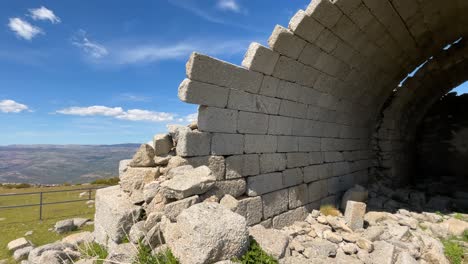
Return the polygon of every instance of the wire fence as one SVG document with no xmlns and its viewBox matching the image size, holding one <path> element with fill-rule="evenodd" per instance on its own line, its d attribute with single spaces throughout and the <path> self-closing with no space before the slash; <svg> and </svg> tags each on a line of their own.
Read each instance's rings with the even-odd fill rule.
<svg viewBox="0 0 468 264">
<path fill-rule="evenodd" d="M 18 205 L 10 205 L 0 206 L 0 210 L 19 208 L 32 207 L 39 207 L 39 220 L 43 220 L 43 207 L 49 205 L 53 205 L 71 203 L 89 201 L 94 199 L 93 195 L 93 191 L 103 188 L 108 186 L 101 186 L 97 187 L 93 187 L 73 189 L 63 190 L 42 191 L 36 192 L 20 193 L 0 194 L 0 203 L 3 199 L 3 198 L 16 196 L 15 197 L 38 195 L 38 203 L 29 203 Z M 80 199 L 75 199 L 55 201 L 45 201 L 45 196 L 48 194 L 67 193 L 71 192 L 82 192 L 78 195 Z"/>
</svg>

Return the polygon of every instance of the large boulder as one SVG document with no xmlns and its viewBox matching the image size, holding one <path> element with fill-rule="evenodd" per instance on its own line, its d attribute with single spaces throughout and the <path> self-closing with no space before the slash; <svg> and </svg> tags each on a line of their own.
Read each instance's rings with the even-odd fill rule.
<svg viewBox="0 0 468 264">
<path fill-rule="evenodd" d="M 151 167 L 155 166 L 154 158 L 155 156 L 155 152 L 153 147 L 148 144 L 142 144 L 135 154 L 134 155 L 131 162 L 130 162 L 129 166 L 134 167 Z"/>
<path fill-rule="evenodd" d="M 273 229 L 267 229 L 260 225 L 256 225 L 248 229 L 249 233 L 252 237 L 260 246 L 265 252 L 273 256 L 278 259 L 284 257 L 287 248 L 289 243 L 289 239 L 287 235 L 281 231 Z"/>
<path fill-rule="evenodd" d="M 11 251 L 15 251 L 21 248 L 27 247 L 32 245 L 31 244 L 28 240 L 24 239 L 26 238 L 20 237 L 22 238 L 19 238 L 9 242 L 7 245 L 7 249 Z"/>
<path fill-rule="evenodd" d="M 160 175 L 159 167 L 151 168 L 134 168 L 130 167 L 120 178 L 120 185 L 123 191 L 127 192 L 132 200 L 133 203 L 139 203 L 145 200 L 144 192 L 144 188 L 146 184 L 148 184 L 157 179 Z"/>
<path fill-rule="evenodd" d="M 134 223 L 138 222 L 141 214 L 141 208 L 133 204 L 125 193 L 121 192 L 119 186 L 113 186 L 106 188 L 97 190 L 96 195 L 96 209 L 94 225 L 95 224 L 94 236 L 97 242 L 103 245 L 107 245 L 108 239 L 112 240 L 113 242 L 120 243 L 125 236 L 129 233 L 131 227 Z"/>
<path fill-rule="evenodd" d="M 182 199 L 191 196 L 205 193 L 207 191 L 212 187 L 216 180 L 215 176 L 212 174 L 210 169 L 206 166 L 201 166 L 194 169 L 188 169 L 181 173 L 176 175 L 171 179 L 162 183 L 161 185 L 164 195 L 168 198 Z"/>
<path fill-rule="evenodd" d="M 223 260 L 228 260 L 234 257 L 239 257 L 248 249 L 249 241 L 247 227 L 245 218 L 231 211 L 216 203 L 200 203 L 192 206 L 181 213 L 177 218 L 177 222 L 173 224 L 168 224 L 163 227 L 163 233 L 167 243 L 173 253 L 179 260 L 181 264 L 205 264 Z"/>
</svg>

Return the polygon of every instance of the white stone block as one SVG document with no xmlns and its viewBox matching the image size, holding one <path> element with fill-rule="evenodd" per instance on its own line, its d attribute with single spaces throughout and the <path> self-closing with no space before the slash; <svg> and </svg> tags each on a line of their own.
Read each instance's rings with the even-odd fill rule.
<svg viewBox="0 0 468 264">
<path fill-rule="evenodd" d="M 294 224 L 294 222 L 299 221 L 303 221 L 307 217 L 308 213 L 305 207 L 303 206 L 292 210 L 290 210 L 274 217 L 272 221 L 272 227 L 276 229 L 281 229 L 287 226 L 290 226 Z"/>
<path fill-rule="evenodd" d="M 308 15 L 316 19 L 320 23 L 328 28 L 332 28 L 338 21 L 342 15 L 342 12 L 329 0 L 315 0 L 310 3 L 305 12 Z"/>
<path fill-rule="evenodd" d="M 301 39 L 296 36 L 289 30 L 281 26 L 277 25 L 274 30 L 268 41 L 269 45 L 273 50 L 285 55 L 293 59 L 297 59 L 299 56 L 306 43 L 305 41 Z"/>
<path fill-rule="evenodd" d="M 247 196 L 256 196 L 282 189 L 283 188 L 282 177 L 282 173 L 271 173 L 248 177 L 247 180 Z"/>
<path fill-rule="evenodd" d="M 266 134 L 268 129 L 268 120 L 269 116 L 265 114 L 257 113 L 246 112 L 240 111 L 238 115 L 238 122 L 237 129 L 238 133 L 259 134 Z"/>
<path fill-rule="evenodd" d="M 266 154 L 261 154 L 260 157 L 260 173 L 266 173 L 285 170 L 286 166 L 286 156 L 285 154 L 277 153 L 270 153 Z"/>
<path fill-rule="evenodd" d="M 302 96 L 301 91 L 302 89 L 300 85 L 295 83 L 290 82 L 281 80 L 279 83 L 277 97 L 290 100 L 291 101 L 299 101 L 299 98 Z"/>
<path fill-rule="evenodd" d="M 322 51 L 316 46 L 312 44 L 307 44 L 303 50 L 299 58 L 299 61 L 304 64 L 311 66 L 314 66 L 317 60 L 319 55 Z"/>
<path fill-rule="evenodd" d="M 187 158 L 186 160 L 188 165 L 190 165 L 196 168 L 204 165 L 207 166 L 216 177 L 216 180 L 223 180 L 225 177 L 226 166 L 225 165 L 225 160 L 223 156 L 203 156 L 201 157 L 197 157 Z"/>
<path fill-rule="evenodd" d="M 306 86 L 310 88 L 314 87 L 314 85 L 320 73 L 318 70 L 310 66 L 304 65 L 301 69 L 301 71 L 297 76 L 297 83 Z"/>
<path fill-rule="evenodd" d="M 267 75 L 271 75 L 277 62 L 279 58 L 279 54 L 255 42 L 250 45 L 242 63 L 242 65 L 248 69 L 266 74 Z"/>
<path fill-rule="evenodd" d="M 289 190 L 285 189 L 262 195 L 263 209 L 263 218 L 266 219 L 284 212 L 287 211 L 288 207 L 288 191 Z"/>
<path fill-rule="evenodd" d="M 265 76 L 262 82 L 262 84 L 259 93 L 260 94 L 272 97 L 276 97 L 277 96 L 277 92 L 280 80 L 274 77 L 269 76 Z"/>
<path fill-rule="evenodd" d="M 202 105 L 213 106 L 222 108 L 226 107 L 229 93 L 229 89 L 224 87 L 219 86 L 201 82 L 185 79 L 180 85 L 178 91 L 178 95 L 179 99 L 185 102 L 190 103 Z"/>
<path fill-rule="evenodd" d="M 256 98 L 256 103 L 257 111 L 259 112 L 268 114 L 273 115 L 277 115 L 279 112 L 280 105 L 281 101 L 281 99 L 270 97 L 269 96 L 257 95 Z"/>
<path fill-rule="evenodd" d="M 213 133 L 212 137 L 211 146 L 211 155 L 229 155 L 242 154 L 244 150 L 244 135 L 240 134 Z"/>
<path fill-rule="evenodd" d="M 317 181 L 310 183 L 307 185 L 308 189 L 308 198 L 310 202 L 316 201 L 326 196 L 327 192 L 326 180 L 321 180 L 323 181 Z M 322 189 L 325 188 L 325 190 Z"/>
<path fill-rule="evenodd" d="M 248 91 L 254 93 L 258 93 L 263 77 L 263 75 L 257 72 L 247 70 L 241 67 L 197 53 L 192 53 L 192 54 L 186 66 L 186 72 L 189 79 L 235 89 Z"/>
<path fill-rule="evenodd" d="M 247 111 L 255 112 L 257 111 L 256 100 L 256 95 L 239 90 L 231 90 L 229 97 L 228 104 L 228 108 L 233 109 Z"/>
<path fill-rule="evenodd" d="M 251 226 L 261 222 L 263 214 L 263 208 L 262 201 L 260 196 L 254 197 L 245 197 L 237 200 L 230 196 L 225 196 L 220 202 L 220 204 L 228 208 L 234 212 L 241 215 L 245 217 L 247 222 L 247 225 Z"/>
<path fill-rule="evenodd" d="M 289 203 L 289 208 L 291 209 L 299 207 L 305 205 L 309 203 L 308 192 L 307 184 L 300 184 L 302 185 L 295 186 L 288 189 L 289 195 L 289 199 L 288 197 Z"/>
<path fill-rule="evenodd" d="M 297 152 L 299 148 L 298 145 L 298 138 L 293 136 L 278 136 L 278 147 L 277 151 L 280 152 Z"/>
<path fill-rule="evenodd" d="M 234 110 L 212 107 L 200 106 L 198 112 L 198 129 L 201 131 L 212 132 L 237 133 L 237 119 L 238 111 Z"/>
<path fill-rule="evenodd" d="M 259 158 L 259 154 L 248 154 L 244 155 L 236 155 L 230 156 L 226 158 L 226 179 L 232 179 L 244 177 L 253 175 L 257 175 L 260 173 Z"/>
<path fill-rule="evenodd" d="M 275 135 L 292 135 L 293 118 L 281 116 L 269 116 L 269 121 L 268 134 Z"/>
<path fill-rule="evenodd" d="M 288 187 L 296 185 L 303 183 L 303 178 L 304 180 L 302 169 L 298 168 L 294 168 L 292 169 L 288 169 L 283 171 L 283 185 L 286 187 Z"/>
<path fill-rule="evenodd" d="M 313 18 L 307 15 L 303 10 L 299 10 L 289 22 L 289 29 L 293 31 L 295 35 L 299 36 L 311 43 L 314 43 L 320 33 L 324 28 L 324 27 Z"/>
<path fill-rule="evenodd" d="M 210 151 L 211 134 L 207 133 L 204 133 L 196 131 L 180 131 L 178 138 L 178 142 L 176 147 L 176 151 L 177 155 L 182 157 L 195 156 L 202 156 L 209 155 Z"/>
<path fill-rule="evenodd" d="M 283 80 L 294 82 L 298 79 L 298 75 L 302 70 L 303 64 L 297 61 L 285 56 L 280 56 L 280 57 L 275 67 L 275 69 L 273 73 L 273 76 Z"/>
<path fill-rule="evenodd" d="M 292 153 L 287 153 L 287 168 L 290 168 L 301 167 L 309 165 L 309 153 L 299 152 Z"/>
<path fill-rule="evenodd" d="M 246 134 L 245 137 L 244 152 L 248 154 L 253 153 L 271 153 L 276 152 L 277 148 L 277 138 L 276 136 L 266 135 L 252 135 Z"/>
<path fill-rule="evenodd" d="M 295 102 L 287 100 L 282 100 L 281 103 L 279 113 L 280 115 L 285 116 L 300 118 L 306 118 L 307 112 L 307 105 L 305 104 Z"/>
</svg>

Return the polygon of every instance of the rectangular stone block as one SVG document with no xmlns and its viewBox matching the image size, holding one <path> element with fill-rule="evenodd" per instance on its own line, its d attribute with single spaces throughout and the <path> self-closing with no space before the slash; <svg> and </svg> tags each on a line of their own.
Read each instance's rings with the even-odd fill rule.
<svg viewBox="0 0 468 264">
<path fill-rule="evenodd" d="M 268 41 L 269 46 L 274 50 L 293 59 L 297 59 L 299 56 L 306 43 L 305 41 L 301 39 L 296 36 L 289 30 L 281 26 L 277 25 L 274 30 Z"/>
<path fill-rule="evenodd" d="M 185 102 L 190 103 L 202 105 L 211 106 L 222 108 L 226 107 L 229 94 L 229 89 L 224 87 L 219 86 L 201 82 L 195 81 L 189 79 L 185 79 L 180 85 L 178 89 L 178 95 L 179 99 Z"/>
<path fill-rule="evenodd" d="M 307 182 L 305 183 L 316 181 L 320 179 L 326 179 L 330 177 L 331 177 L 331 169 L 329 165 L 327 164 L 321 164 L 319 165 L 314 165 L 308 166 L 304 168 L 304 182 Z"/>
<path fill-rule="evenodd" d="M 323 152 L 324 160 L 326 162 L 339 162 L 344 160 L 343 154 L 340 152 L 335 151 L 333 152 Z"/>
<path fill-rule="evenodd" d="M 300 152 L 296 152 L 294 153 L 287 153 L 287 168 L 292 168 L 301 167 L 309 165 L 309 154 L 307 153 Z"/>
<path fill-rule="evenodd" d="M 241 215 L 245 217 L 248 226 L 252 226 L 256 224 L 260 223 L 263 216 L 263 206 L 262 201 L 260 196 L 255 197 L 245 197 L 241 198 L 234 203 L 236 204 L 230 204 L 233 202 L 223 199 L 221 201 L 221 205 L 226 206 L 230 209 L 236 213 Z"/>
<path fill-rule="evenodd" d="M 186 66 L 186 74 L 189 79 L 235 89 L 248 91 L 254 93 L 258 93 L 263 77 L 263 75 L 257 72 L 247 70 L 241 67 L 197 53 L 192 53 L 192 54 Z"/>
<path fill-rule="evenodd" d="M 263 218 L 266 219 L 284 212 L 288 210 L 288 191 L 289 190 L 285 189 L 262 195 L 263 209 Z"/>
<path fill-rule="evenodd" d="M 299 207 L 305 205 L 309 203 L 308 195 L 308 191 L 307 184 L 300 184 L 302 185 L 295 186 L 288 189 L 289 195 L 289 208 L 291 209 Z"/>
<path fill-rule="evenodd" d="M 217 180 L 224 180 L 225 176 L 226 166 L 225 164 L 225 160 L 223 156 L 204 156 L 200 157 L 196 157 L 188 158 L 186 159 L 189 165 L 191 165 L 195 168 L 203 165 L 208 166 L 208 167 L 216 177 Z"/>
<path fill-rule="evenodd" d="M 308 189 L 308 198 L 310 202 L 313 202 L 318 200 L 322 198 L 323 197 L 325 197 L 324 194 L 326 195 L 327 191 L 327 186 L 323 184 L 323 180 L 321 181 L 317 181 L 310 183 L 307 185 Z M 323 187 L 325 187 L 325 190 L 323 190 Z"/>
<path fill-rule="evenodd" d="M 322 152 L 310 152 L 309 155 L 310 160 L 309 160 L 311 165 L 315 164 L 319 164 L 323 163 L 323 161 Z"/>
<path fill-rule="evenodd" d="M 271 153 L 276 152 L 277 148 L 277 138 L 276 136 L 264 135 L 252 135 L 246 134 L 245 137 L 244 152 L 248 154 L 255 153 Z"/>
<path fill-rule="evenodd" d="M 308 213 L 305 207 L 303 207 L 305 206 L 294 209 L 295 210 L 290 210 L 274 217 L 272 221 L 272 227 L 276 229 L 281 229 L 287 226 L 290 226 L 294 224 L 294 222 L 299 221 L 303 221 L 307 218 Z"/>
<path fill-rule="evenodd" d="M 296 185 L 303 183 L 303 174 L 302 169 L 298 168 L 294 168 L 292 169 L 288 169 L 283 171 L 283 183 L 284 187 L 288 187 Z"/>
<path fill-rule="evenodd" d="M 259 94 L 272 97 L 276 97 L 280 80 L 274 77 L 270 76 L 265 76 L 261 85 L 261 87 L 259 93 Z"/>
<path fill-rule="evenodd" d="M 247 52 L 244 57 L 244 59 L 241 64 L 248 69 L 266 74 L 267 75 L 271 75 L 277 62 L 279 58 L 279 54 L 263 46 L 258 43 L 253 42 L 249 47 Z"/>
<path fill-rule="evenodd" d="M 331 52 L 336 48 L 337 44 L 340 40 L 339 39 L 334 33 L 327 29 L 324 29 L 320 34 L 317 39 L 314 43 L 316 46 L 320 48 L 327 53 Z"/>
<path fill-rule="evenodd" d="M 295 102 L 287 100 L 282 100 L 281 103 L 280 107 L 279 114 L 283 116 L 293 117 L 300 118 L 306 118 L 307 112 L 307 105 L 305 104 Z"/>
<path fill-rule="evenodd" d="M 310 66 L 314 66 L 317 60 L 319 55 L 322 51 L 317 46 L 308 43 L 304 48 L 299 58 L 299 61 L 304 64 Z"/>
<path fill-rule="evenodd" d="M 278 152 L 297 152 L 299 148 L 298 145 L 298 138 L 293 136 L 278 136 Z"/>
<path fill-rule="evenodd" d="M 341 189 L 339 177 L 333 177 L 328 179 L 327 180 L 328 194 L 337 194 L 339 193 Z"/>
<path fill-rule="evenodd" d="M 236 155 L 230 156 L 226 158 L 226 179 L 232 179 L 244 177 L 253 175 L 257 175 L 260 173 L 259 156 L 258 154 L 249 154 L 245 155 Z"/>
<path fill-rule="evenodd" d="M 346 206 L 345 215 L 345 219 L 348 226 L 353 230 L 362 229 L 364 224 L 364 216 L 366 212 L 366 204 L 361 202 L 349 201 L 348 201 Z"/>
<path fill-rule="evenodd" d="M 293 118 L 281 116 L 276 116 L 270 115 L 269 118 L 268 134 L 275 135 L 290 135 L 292 134 Z"/>
<path fill-rule="evenodd" d="M 285 170 L 286 166 L 286 156 L 285 154 L 277 153 L 270 153 L 266 154 L 261 154 L 260 157 L 260 173 L 266 173 Z"/>
<path fill-rule="evenodd" d="M 275 67 L 275 69 L 273 73 L 273 76 L 283 80 L 294 82 L 298 79 L 298 75 L 302 70 L 303 64 L 297 61 L 285 56 L 280 56 L 280 57 Z"/>
<path fill-rule="evenodd" d="M 277 97 L 285 99 L 292 101 L 296 101 L 297 102 L 302 95 L 301 92 L 301 86 L 298 84 L 292 82 L 281 80 L 278 87 Z"/>
<path fill-rule="evenodd" d="M 212 134 L 211 151 L 211 155 L 229 155 L 242 154 L 244 150 L 244 135 L 240 134 L 231 134 L 217 133 Z"/>
<path fill-rule="evenodd" d="M 269 174 L 264 174 L 253 176 L 247 178 L 247 196 L 256 196 L 282 189 L 283 188 L 282 179 L 282 173 L 267 173 Z"/>
<path fill-rule="evenodd" d="M 198 128 L 200 131 L 213 132 L 237 133 L 237 123 L 238 111 L 234 110 L 212 107 L 200 106 L 198 112 Z"/>
<path fill-rule="evenodd" d="M 298 139 L 298 143 L 299 151 L 302 152 L 316 151 L 320 151 L 320 149 L 321 143 L 320 138 L 312 137 L 299 137 Z"/>
<path fill-rule="evenodd" d="M 299 36 L 311 43 L 314 43 L 320 33 L 324 28 L 323 26 L 314 19 L 308 16 L 303 10 L 299 10 L 292 18 L 289 23 L 289 27 L 294 33 L 294 34 Z"/>
<path fill-rule="evenodd" d="M 220 199 L 226 195 L 230 195 L 236 198 L 245 195 L 246 191 L 246 188 L 247 184 L 245 179 L 243 178 L 240 178 L 236 179 L 221 181 L 216 181 L 213 186 L 213 187 L 208 190 L 208 192 L 204 193 L 201 198 L 203 200 L 209 197 L 214 196 L 215 196 Z"/>
<path fill-rule="evenodd" d="M 314 85 L 320 73 L 318 70 L 310 66 L 304 65 L 301 70 L 301 72 L 298 76 L 297 83 L 301 85 L 303 85 L 309 88 L 313 88 Z M 298 98 L 302 100 L 302 97 Z"/>
<path fill-rule="evenodd" d="M 306 14 L 314 18 L 323 25 L 327 27 L 327 28 L 331 28 L 335 25 L 342 15 L 342 13 L 331 1 L 327 0 L 315 0 L 310 3 L 306 10 Z"/>
<path fill-rule="evenodd" d="M 332 172 L 332 176 L 338 176 L 346 174 L 350 172 L 349 166 L 348 162 L 337 162 L 335 163 L 331 163 Z"/>
<path fill-rule="evenodd" d="M 269 97 L 270 96 L 257 95 L 256 98 L 256 103 L 257 111 L 259 112 L 268 114 L 272 115 L 276 115 L 280 112 L 279 111 L 281 100 L 277 98 Z"/>
<path fill-rule="evenodd" d="M 184 131 L 180 130 L 178 137 L 178 140 L 176 148 L 176 152 L 178 156 L 184 157 L 195 156 L 205 156 L 210 154 L 211 133 L 204 133 L 196 131 Z"/>
<path fill-rule="evenodd" d="M 238 133 L 257 134 L 266 134 L 268 129 L 268 122 L 269 116 L 265 114 L 240 111 L 238 115 L 237 129 Z"/>
<path fill-rule="evenodd" d="M 245 92 L 245 91 L 231 89 L 229 96 L 228 103 L 227 105 L 229 109 L 241 110 L 246 111 L 256 112 L 257 111 L 255 94 Z"/>
</svg>

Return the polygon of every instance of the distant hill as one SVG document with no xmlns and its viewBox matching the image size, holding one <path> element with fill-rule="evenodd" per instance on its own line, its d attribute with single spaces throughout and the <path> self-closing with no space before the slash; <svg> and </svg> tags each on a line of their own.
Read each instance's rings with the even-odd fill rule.
<svg viewBox="0 0 468 264">
<path fill-rule="evenodd" d="M 117 145 L 20 145 L 0 146 L 0 183 L 23 183 L 46 184 L 77 183 L 89 182 L 97 178 L 102 178 L 118 176 L 118 164 L 120 160 L 131 158 L 140 144 L 119 144 Z"/>
</svg>

